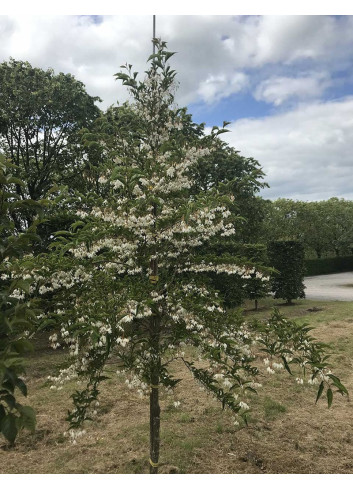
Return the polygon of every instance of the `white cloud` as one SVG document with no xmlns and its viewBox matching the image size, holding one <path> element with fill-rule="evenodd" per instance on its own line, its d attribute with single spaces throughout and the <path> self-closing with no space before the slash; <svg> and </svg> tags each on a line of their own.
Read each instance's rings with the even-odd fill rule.
<svg viewBox="0 0 353 489">
<path fill-rule="evenodd" d="M 343 100 L 303 105 L 289 112 L 260 119 L 243 119 L 232 123 L 229 128 L 232 132 L 224 134 L 224 139 L 246 156 L 252 156 L 259 161 L 267 175 L 266 179 L 271 188 L 262 193 L 266 198 L 288 197 L 309 200 L 325 199 L 335 196 L 353 199 L 352 177 L 353 173 L 353 96 Z"/>
<path fill-rule="evenodd" d="M 230 77 L 227 77 L 227 75 L 219 75 L 215 76 L 213 75 L 209 76 L 206 80 L 201 82 L 199 86 L 198 93 L 204 102 L 208 103 L 212 103 L 217 102 L 223 98 L 225 98 L 232 94 L 242 91 L 246 87 L 248 83 L 248 78 L 245 74 L 240 72 L 241 73 L 236 73 Z"/>
<path fill-rule="evenodd" d="M 280 62 L 282 67 L 293 67 L 298 60 L 309 59 L 313 62 L 324 64 L 315 71 L 325 71 L 328 65 L 330 70 L 337 65 L 350 66 L 350 50 L 353 39 L 353 17 L 336 18 L 321 16 L 264 16 L 225 16 L 221 15 L 187 16 L 170 16 L 157 16 L 157 35 L 168 41 L 168 48 L 178 53 L 173 60 L 181 84 L 177 99 L 182 105 L 206 99 L 216 101 L 221 99 L 225 93 L 230 94 L 239 90 L 239 80 L 234 78 L 234 73 L 247 73 L 252 78 L 255 73 L 257 81 L 263 80 L 260 69 L 271 67 Z M 105 106 L 126 99 L 126 91 L 112 76 L 126 60 L 141 72 L 145 69 L 145 62 L 151 51 L 152 16 L 123 15 L 103 16 L 99 24 L 95 24 L 90 17 L 84 17 L 55 15 L 51 16 L 0 16 L 0 59 L 16 58 L 26 60 L 42 68 L 53 67 L 55 71 L 70 72 L 85 83 L 90 94 L 101 96 Z"/>
<path fill-rule="evenodd" d="M 335 21 L 332 17 L 309 16 L 263 16 L 259 22 L 256 40 L 257 49 L 254 54 L 254 62 L 258 65 L 262 65 L 269 62 L 290 62 L 299 58 L 314 58 L 321 54 L 322 51 L 329 46 L 332 41 L 332 32 L 335 28 Z"/>
<path fill-rule="evenodd" d="M 297 98 L 298 99 L 306 99 L 319 98 L 330 85 L 329 75 L 325 73 L 319 72 L 304 76 L 298 76 L 294 78 L 286 77 L 272 77 L 261 82 L 256 88 L 254 95 L 257 100 L 272 103 L 276 106 L 279 106 L 289 99 Z"/>
<path fill-rule="evenodd" d="M 181 84 L 176 98 L 180 105 L 203 102 L 215 104 L 223 98 L 240 91 L 255 90 L 256 98 L 280 107 L 287 102 L 301 101 L 302 105 L 287 112 L 260 119 L 244 119 L 233 123 L 229 141 L 244 154 L 258 159 L 266 171 L 271 188 L 265 195 L 272 196 L 299 196 L 303 198 L 325 198 L 335 195 L 353 198 L 350 186 L 352 171 L 351 149 L 353 142 L 353 99 L 324 103 L 317 100 L 331 81 L 347 72 L 352 76 L 351 58 L 353 38 L 353 16 L 339 17 L 315 16 L 241 16 L 205 15 L 201 16 L 157 15 L 157 35 L 168 42 L 168 48 L 178 53 L 172 60 L 172 66 L 178 73 L 177 79 Z M 0 62 L 11 57 L 28 61 L 34 66 L 72 73 L 86 85 L 88 93 L 99 96 L 104 100 L 103 107 L 127 99 L 127 91 L 113 76 L 126 61 L 142 74 L 146 68 L 146 60 L 151 52 L 152 16 L 123 15 L 103 16 L 98 25 L 89 17 L 53 15 L 49 16 L 0 16 Z"/>
<path fill-rule="evenodd" d="M 40 16 L 26 17 L 18 16 L 10 19 L 6 17 L 0 17 L 0 26 L 12 25 L 11 35 L 1 36 L 0 43 L 0 54 L 4 60 L 11 57 L 28 61 L 33 65 L 46 69 L 51 66 L 56 72 L 62 71 L 74 74 L 79 80 L 84 82 L 90 95 L 99 95 L 104 101 L 104 107 L 114 103 L 117 99 L 121 101 L 126 99 L 127 95 L 126 89 L 116 82 L 113 76 L 119 69 L 119 65 L 132 61 L 142 72 L 145 67 L 145 62 L 152 49 L 151 38 L 151 24 L 149 17 L 121 16 L 109 16 L 103 19 L 103 23 L 95 24 L 91 17 L 65 16 Z M 145 38 L 146 42 L 141 41 Z"/>
</svg>

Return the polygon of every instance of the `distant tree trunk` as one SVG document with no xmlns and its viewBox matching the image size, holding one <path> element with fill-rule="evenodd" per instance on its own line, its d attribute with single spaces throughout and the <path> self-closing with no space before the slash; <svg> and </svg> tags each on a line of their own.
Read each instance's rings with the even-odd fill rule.
<svg viewBox="0 0 353 489">
<path fill-rule="evenodd" d="M 322 255 L 322 254 L 321 250 L 317 249 L 315 250 L 316 252 L 318 260 L 319 259 L 321 259 Z"/>
<path fill-rule="evenodd" d="M 257 312 L 258 308 L 258 299 L 255 299 L 255 309 Z"/>
</svg>

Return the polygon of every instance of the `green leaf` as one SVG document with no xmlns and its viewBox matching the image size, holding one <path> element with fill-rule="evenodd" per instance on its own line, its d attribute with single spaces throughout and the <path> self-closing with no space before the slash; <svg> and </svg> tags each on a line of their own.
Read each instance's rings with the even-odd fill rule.
<svg viewBox="0 0 353 489">
<path fill-rule="evenodd" d="M 0 427 L 2 433 L 7 440 L 12 444 L 13 444 L 16 438 L 18 431 L 17 427 L 16 426 L 16 417 L 11 413 L 9 413 L 2 419 Z"/>
<path fill-rule="evenodd" d="M 223 133 L 230 132 L 228 129 L 221 129 L 217 131 L 217 135 L 219 135 Z"/>
<path fill-rule="evenodd" d="M 10 394 L 3 395 L 1 399 L 7 403 L 10 409 L 12 409 L 14 408 L 16 404 L 16 400 L 15 397 Z"/>
<path fill-rule="evenodd" d="M 129 76 L 127 74 L 123 73 L 119 73 L 114 76 L 117 76 L 117 79 L 128 80 L 129 78 Z"/>
<path fill-rule="evenodd" d="M 324 388 L 324 382 L 322 381 L 319 387 L 317 396 L 315 404 L 316 403 L 317 403 L 321 396 L 323 392 Z"/>
<path fill-rule="evenodd" d="M 69 236 L 67 237 L 74 235 L 71 232 L 67 231 L 58 231 L 54 233 L 53 233 L 56 238 L 58 237 Z"/>
<path fill-rule="evenodd" d="M 4 407 L 1 403 L 0 406 L 0 424 L 2 420 L 6 414 L 6 412 Z"/>
<path fill-rule="evenodd" d="M 27 429 L 32 432 L 35 431 L 36 423 L 36 418 L 35 411 L 29 406 L 20 406 L 18 409 L 21 415 L 23 427 Z"/>
<path fill-rule="evenodd" d="M 22 289 L 24 292 L 29 293 L 30 289 L 30 285 L 29 282 L 22 280 L 17 280 L 19 281 L 14 281 L 12 282 L 10 290 L 18 289 Z"/>
<path fill-rule="evenodd" d="M 85 225 L 85 222 L 81 221 L 77 221 L 71 225 L 71 229 L 75 232 L 78 227 L 81 227 Z"/>
<path fill-rule="evenodd" d="M 12 177 L 8 178 L 8 183 L 14 183 L 21 186 L 24 186 L 24 182 L 19 179 L 15 177 L 11 176 Z"/>
<path fill-rule="evenodd" d="M 29 340 L 25 338 L 20 338 L 22 339 L 17 340 L 12 343 L 13 348 L 17 353 L 22 354 L 26 352 L 31 352 L 35 349 L 34 348 L 32 344 Z M 16 323 L 17 324 L 21 323 L 18 320 Z M 22 321 L 21 324 L 25 324 Z M 26 325 L 30 323 L 26 322 Z"/>
<path fill-rule="evenodd" d="M 328 408 L 330 408 L 332 404 L 333 398 L 333 393 L 330 387 L 327 391 Z"/>
<path fill-rule="evenodd" d="M 282 357 L 281 357 L 284 364 L 285 368 L 291 376 L 292 375 L 293 375 L 291 371 L 287 362 L 287 361 L 283 355 Z"/>
<path fill-rule="evenodd" d="M 339 390 L 339 391 L 344 393 L 348 395 L 348 392 L 345 386 L 341 383 L 339 378 L 338 378 L 332 374 L 327 375 L 331 378 L 334 384 Z"/>
<path fill-rule="evenodd" d="M 16 385 L 24 396 L 27 396 L 27 387 L 25 383 L 24 383 L 22 379 L 18 378 L 17 377 L 16 384 Z"/>
<path fill-rule="evenodd" d="M 166 52 L 165 55 L 165 61 L 166 61 L 172 56 L 176 53 L 174 52 Z"/>
</svg>

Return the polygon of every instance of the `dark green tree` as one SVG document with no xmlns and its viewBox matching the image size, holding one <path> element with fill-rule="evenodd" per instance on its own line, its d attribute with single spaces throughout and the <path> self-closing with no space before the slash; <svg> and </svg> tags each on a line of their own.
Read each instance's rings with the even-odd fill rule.
<svg viewBox="0 0 353 489">
<path fill-rule="evenodd" d="M 55 74 L 52 69 L 44 70 L 33 67 L 27 62 L 12 60 L 0 64 L 0 151 L 14 164 L 13 174 L 24 182 L 24 186 L 18 185 L 16 191 L 22 199 L 41 200 L 54 183 L 70 183 L 77 172 L 84 163 L 74 159 L 69 145 L 76 139 L 79 130 L 89 126 L 99 115 L 101 110 L 94 104 L 99 98 L 88 95 L 83 84 L 70 74 Z M 31 223 L 32 216 L 28 214 L 22 228 Z"/>
<path fill-rule="evenodd" d="M 228 194 L 233 194 L 235 203 L 232 210 L 234 216 L 241 217 L 241 221 L 237 220 L 236 237 L 236 242 L 251 243 L 255 243 L 259 241 L 262 234 L 262 223 L 264 218 L 265 212 L 263 199 L 258 196 L 259 191 L 269 185 L 263 181 L 265 175 L 258 161 L 253 158 L 241 156 L 239 152 L 225 143 L 220 143 L 216 152 L 201 159 L 194 171 L 195 185 L 193 189 L 196 193 L 214 188 L 225 189 Z"/>
<path fill-rule="evenodd" d="M 280 273 L 275 274 L 272 280 L 272 290 L 275 294 L 275 298 L 281 298 L 286 300 L 288 304 L 292 304 L 292 300 L 305 297 L 304 288 L 305 290 L 304 282 L 304 248 L 301 242 L 294 241 L 278 241 L 269 243 L 268 250 L 269 264 Z"/>
</svg>

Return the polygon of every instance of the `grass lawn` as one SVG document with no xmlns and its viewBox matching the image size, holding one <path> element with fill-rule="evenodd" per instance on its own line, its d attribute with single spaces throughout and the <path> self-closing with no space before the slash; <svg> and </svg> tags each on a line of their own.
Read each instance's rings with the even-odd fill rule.
<svg viewBox="0 0 353 489">
<path fill-rule="evenodd" d="M 315 406 L 316 387 L 300 386 L 285 372 L 261 379 L 263 387 L 251 403 L 252 409 L 251 420 L 248 427 L 234 427 L 230 413 L 222 411 L 220 406 L 204 392 L 199 390 L 189 374 L 179 366 L 174 373 L 184 379 L 177 388 L 174 397 L 162 396 L 161 445 L 160 473 L 353 473 L 353 406 L 347 397 L 335 396 L 332 408 L 328 409 L 324 398 Z M 50 391 L 47 376 L 53 374 L 63 358 L 63 352 L 48 349 L 46 337 L 37 343 L 36 353 L 28 359 L 27 379 L 29 395 L 27 402 L 37 411 L 37 429 L 34 435 L 24 432 L 20 435 L 14 449 L 8 450 L 0 439 L 0 473 L 147 473 L 149 450 L 149 417 L 148 400 L 142 400 L 125 386 L 123 381 L 116 376 L 114 365 L 108 366 L 112 377 L 102 385 L 98 420 L 87 423 L 86 433 L 74 446 L 62 435 L 67 426 L 64 420 L 71 405 L 70 395 L 76 386 L 72 383 L 60 391 Z M 333 345 L 334 373 L 339 376 L 350 392 L 353 392 L 353 303 L 299 300 L 295 306 L 280 305 L 278 300 L 268 299 L 260 302 L 259 311 L 252 311 L 253 304 L 247 303 L 244 308 L 245 317 L 267 318 L 275 304 L 288 317 L 307 322 L 316 328 L 313 334 L 317 339 Z M 173 404 L 174 399 L 181 399 L 181 405 L 177 410 Z"/>
</svg>

